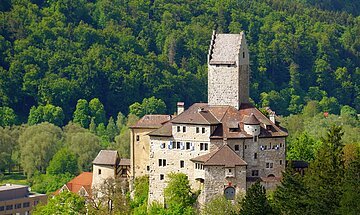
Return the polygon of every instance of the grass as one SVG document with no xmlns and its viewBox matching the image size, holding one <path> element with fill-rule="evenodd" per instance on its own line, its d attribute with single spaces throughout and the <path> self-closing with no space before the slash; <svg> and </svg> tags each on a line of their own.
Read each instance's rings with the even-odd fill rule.
<svg viewBox="0 0 360 215">
<path fill-rule="evenodd" d="M 8 174 L 0 175 L 0 185 L 9 184 L 14 184 L 27 185 L 29 184 L 27 180 L 26 176 L 21 173 L 10 173 L 12 174 Z"/>
</svg>

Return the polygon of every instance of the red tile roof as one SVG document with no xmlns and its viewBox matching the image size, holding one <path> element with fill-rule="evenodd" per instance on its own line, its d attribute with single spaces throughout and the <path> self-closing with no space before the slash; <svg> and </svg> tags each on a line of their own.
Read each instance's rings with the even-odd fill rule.
<svg viewBox="0 0 360 215">
<path fill-rule="evenodd" d="M 91 195 L 92 177 L 92 172 L 84 172 L 82 173 L 67 183 L 65 184 L 67 188 L 70 192 L 77 193 L 78 195 L 78 193 L 82 187 L 84 188 L 89 195 Z M 56 196 L 60 191 L 63 188 L 59 188 L 55 193 Z"/>
</svg>

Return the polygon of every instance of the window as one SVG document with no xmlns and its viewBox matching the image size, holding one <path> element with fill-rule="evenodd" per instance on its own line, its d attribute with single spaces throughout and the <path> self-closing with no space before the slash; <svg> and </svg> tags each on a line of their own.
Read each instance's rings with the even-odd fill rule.
<svg viewBox="0 0 360 215">
<path fill-rule="evenodd" d="M 199 133 L 200 131 L 199 127 L 196 127 L 196 133 Z"/>
<path fill-rule="evenodd" d="M 15 209 L 17 209 L 21 208 L 21 203 L 17 204 L 15 204 Z"/>
<path fill-rule="evenodd" d="M 174 140 L 172 143 L 172 149 L 176 149 L 176 142 Z"/>
<path fill-rule="evenodd" d="M 6 205 L 6 210 L 12 210 L 13 209 L 13 205 Z"/>
<path fill-rule="evenodd" d="M 0 211 L 4 211 L 5 210 L 4 206 L 0 206 Z"/>
<path fill-rule="evenodd" d="M 266 163 L 266 168 L 273 168 L 273 163 Z"/>
<path fill-rule="evenodd" d="M 98 175 L 101 175 L 101 169 L 98 169 Z"/>
<path fill-rule="evenodd" d="M 231 168 L 229 168 L 228 171 L 230 174 L 232 172 Z"/>
<path fill-rule="evenodd" d="M 189 150 L 191 146 L 191 143 L 190 142 L 186 142 L 186 150 Z"/>
<path fill-rule="evenodd" d="M 271 143 L 270 141 L 269 149 L 271 149 Z"/>
<path fill-rule="evenodd" d="M 235 151 L 239 151 L 239 145 L 235 145 L 234 148 L 235 146 Z"/>
<path fill-rule="evenodd" d="M 180 160 L 180 168 L 184 168 L 184 161 L 182 160 Z"/>
<path fill-rule="evenodd" d="M 29 207 L 30 205 L 30 203 L 29 202 L 25 202 L 24 204 L 23 202 L 23 208 Z"/>
<path fill-rule="evenodd" d="M 164 180 L 164 174 L 160 174 L 160 180 Z"/>
<path fill-rule="evenodd" d="M 181 145 L 181 143 L 180 142 L 176 142 L 176 149 L 180 149 Z"/>
<path fill-rule="evenodd" d="M 280 143 L 280 147 L 282 147 L 282 143 Z"/>
<path fill-rule="evenodd" d="M 150 166 L 148 164 L 147 169 L 147 171 L 150 171 Z"/>
<path fill-rule="evenodd" d="M 140 136 L 138 135 L 136 135 L 136 141 L 140 141 Z"/>
<path fill-rule="evenodd" d="M 245 52 L 243 52 L 243 58 L 245 58 Z"/>
<path fill-rule="evenodd" d="M 195 169 L 198 169 L 203 170 L 204 168 L 203 164 L 195 163 Z"/>
<path fill-rule="evenodd" d="M 177 132 L 180 132 L 180 126 L 177 126 Z"/>
<path fill-rule="evenodd" d="M 183 132 L 186 132 L 186 126 L 183 126 Z"/>
<path fill-rule="evenodd" d="M 202 133 L 205 133 L 205 128 L 202 128 Z"/>
<path fill-rule="evenodd" d="M 257 153 L 254 153 L 254 159 L 257 159 Z"/>
<path fill-rule="evenodd" d="M 208 143 L 200 143 L 200 151 L 207 151 L 208 149 Z"/>
<path fill-rule="evenodd" d="M 158 162 L 159 162 L 159 166 L 165 167 L 166 165 L 166 159 L 159 159 Z"/>
<path fill-rule="evenodd" d="M 259 175 L 259 171 L 257 170 L 252 170 L 252 176 L 258 176 Z"/>
<path fill-rule="evenodd" d="M 160 146 L 161 149 L 164 149 L 165 147 L 165 143 L 161 143 Z"/>
<path fill-rule="evenodd" d="M 245 149 L 247 149 L 247 145 L 245 145 Z"/>
<path fill-rule="evenodd" d="M 282 165 L 282 160 L 279 161 L 280 165 Z"/>
<path fill-rule="evenodd" d="M 258 136 L 253 136 L 253 141 L 256 142 L 258 141 Z"/>
</svg>

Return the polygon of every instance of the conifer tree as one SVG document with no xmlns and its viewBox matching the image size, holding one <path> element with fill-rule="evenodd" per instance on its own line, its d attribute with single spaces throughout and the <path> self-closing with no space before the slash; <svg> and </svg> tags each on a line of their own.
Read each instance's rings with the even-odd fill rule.
<svg viewBox="0 0 360 215">
<path fill-rule="evenodd" d="M 110 141 L 114 141 L 115 136 L 119 133 L 118 127 L 115 124 L 113 117 L 110 117 L 110 118 L 107 125 L 106 129 L 107 135 L 108 136 Z"/>
<path fill-rule="evenodd" d="M 264 215 L 273 214 L 273 211 L 267 199 L 266 194 L 266 189 L 261 185 L 259 181 L 258 181 L 250 187 L 247 191 L 245 198 L 242 200 L 240 214 L 243 215 Z"/>
<path fill-rule="evenodd" d="M 309 189 L 309 196 L 308 200 L 310 205 L 310 214 L 335 214 L 335 211 L 338 209 L 342 193 L 341 184 L 342 178 L 344 174 L 343 149 L 343 145 L 341 141 L 341 138 L 343 134 L 341 126 L 332 126 L 327 133 L 326 137 L 322 139 L 322 144 L 317 152 L 315 160 L 311 163 L 308 171 L 306 175 L 306 183 Z"/>
<path fill-rule="evenodd" d="M 358 154 L 356 158 L 356 159 L 351 162 L 346 170 L 345 176 L 344 179 L 342 186 L 343 194 L 340 203 L 339 214 L 346 215 L 355 215 L 359 214 L 360 208 L 360 202 L 359 204 L 360 196 L 360 157 Z"/>
<path fill-rule="evenodd" d="M 280 185 L 276 189 L 274 193 L 274 199 L 276 207 L 284 214 L 300 215 L 305 213 L 308 209 L 308 205 L 306 201 L 307 197 L 307 190 L 302 176 L 298 173 L 294 171 L 291 161 L 286 168 L 286 170 L 283 174 L 283 178 Z"/>
</svg>

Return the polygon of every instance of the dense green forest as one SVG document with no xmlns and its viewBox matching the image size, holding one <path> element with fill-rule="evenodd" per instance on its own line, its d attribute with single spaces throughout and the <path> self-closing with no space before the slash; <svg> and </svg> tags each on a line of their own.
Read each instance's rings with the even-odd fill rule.
<svg viewBox="0 0 360 215">
<path fill-rule="evenodd" d="M 244 30 L 250 45 L 251 59 L 251 98 L 258 107 L 269 106 L 279 114 L 286 115 L 299 113 L 309 100 L 318 100 L 322 111 L 338 114 L 341 106 L 348 105 L 360 112 L 360 36 L 360 20 L 357 1 L 346 1 L 330 0 L 314 1 L 300 0 L 296 1 L 262 0 L 249 1 L 241 0 L 208 1 L 120 0 L 3 0 L 0 6 L 0 105 L 1 125 L 26 122 L 31 108 L 36 109 L 40 106 L 52 105 L 52 110 L 61 116 L 63 125 L 71 119 L 79 99 L 90 100 L 97 97 L 104 105 L 107 116 L 116 116 L 118 112 L 128 114 L 130 105 L 153 96 L 165 102 L 168 113 L 174 113 L 176 101 L 184 101 L 186 105 L 207 100 L 207 72 L 206 57 L 212 30 L 227 33 L 237 33 Z"/>
</svg>

